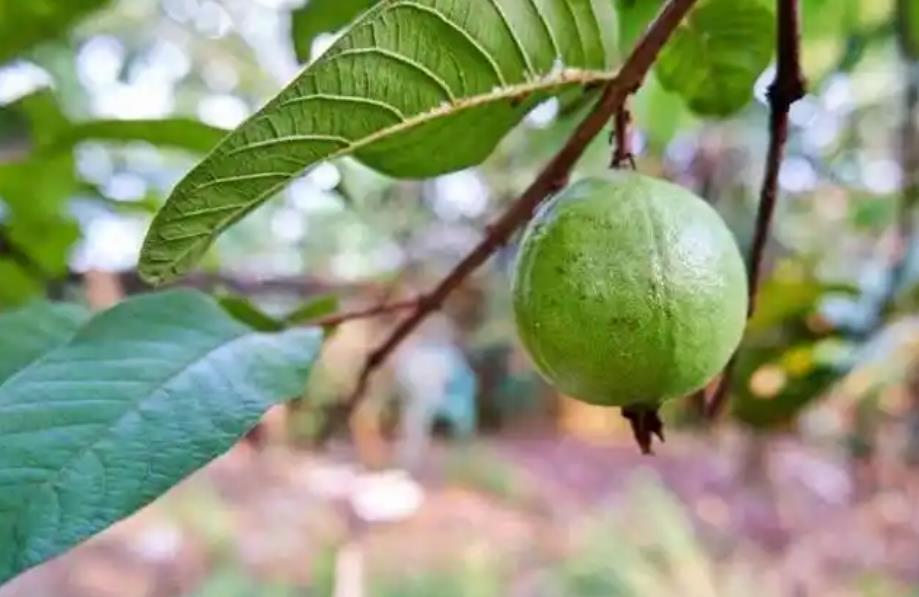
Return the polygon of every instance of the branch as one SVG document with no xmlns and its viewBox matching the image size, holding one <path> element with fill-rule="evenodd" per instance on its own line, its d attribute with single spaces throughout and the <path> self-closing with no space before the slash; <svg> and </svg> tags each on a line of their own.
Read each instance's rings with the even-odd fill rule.
<svg viewBox="0 0 919 597">
<path fill-rule="evenodd" d="M 325 327 L 330 326 L 336 326 L 351 321 L 379 316 L 398 312 L 410 309 L 418 309 L 420 298 L 414 298 L 388 303 L 384 303 L 368 308 L 334 314 L 313 320 L 308 322 L 309 325 L 313 325 Z"/>
<path fill-rule="evenodd" d="M 791 106 L 805 95 L 806 85 L 800 63 L 800 30 L 798 0 L 779 0 L 777 15 L 777 64 L 775 78 L 768 91 L 770 110 L 770 139 L 764 176 L 761 190 L 754 237 L 748 263 L 749 287 L 748 319 L 754 314 L 761 279 L 763 258 L 769 235 L 777 198 L 778 177 L 788 133 L 788 117 Z M 736 351 L 715 389 L 706 409 L 706 415 L 710 418 L 716 418 L 724 408 L 737 355 Z"/>
<path fill-rule="evenodd" d="M 632 150 L 631 135 L 630 127 L 631 123 L 631 114 L 626 104 L 624 103 L 615 114 L 614 121 L 614 151 L 610 167 L 613 168 L 621 168 L 627 164 L 634 170 L 637 170 L 634 154 Z"/>
<path fill-rule="evenodd" d="M 566 186 L 571 170 L 588 145 L 622 106 L 626 98 L 640 86 L 659 52 L 696 0 L 669 0 L 622 66 L 617 76 L 607 83 L 597 104 L 573 132 L 565 145 L 543 169 L 521 196 L 489 227 L 487 235 L 434 289 L 418 298 L 416 307 L 367 358 L 354 391 L 342 408 L 344 414 L 350 414 L 362 398 L 372 375 L 408 335 L 429 315 L 440 308 L 446 299 L 461 283 L 490 257 L 522 225 L 528 221 L 539 204 L 548 196 Z"/>
</svg>

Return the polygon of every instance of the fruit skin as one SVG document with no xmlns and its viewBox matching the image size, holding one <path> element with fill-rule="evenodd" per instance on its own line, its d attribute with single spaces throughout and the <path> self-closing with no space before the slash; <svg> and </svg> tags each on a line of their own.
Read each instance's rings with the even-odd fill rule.
<svg viewBox="0 0 919 597">
<path fill-rule="evenodd" d="M 618 171 L 603 177 L 582 180 L 562 191 L 539 211 L 528 227 L 521 244 L 513 284 L 513 302 L 519 335 L 539 369 L 561 392 L 589 403 L 612 406 L 651 405 L 698 390 L 723 368 L 741 340 L 745 324 L 748 298 L 745 266 L 733 236 L 717 213 L 705 202 L 680 186 L 632 172 Z"/>
</svg>

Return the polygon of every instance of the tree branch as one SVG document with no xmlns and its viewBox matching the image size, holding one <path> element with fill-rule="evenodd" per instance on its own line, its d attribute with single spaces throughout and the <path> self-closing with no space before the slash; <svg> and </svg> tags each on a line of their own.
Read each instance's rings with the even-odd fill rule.
<svg viewBox="0 0 919 597">
<path fill-rule="evenodd" d="M 414 298 L 388 303 L 382 303 L 368 308 L 333 314 L 307 322 L 311 325 L 322 326 L 336 326 L 347 322 L 389 314 L 411 309 L 417 309 L 420 303 L 420 298 Z"/>
<path fill-rule="evenodd" d="M 614 129 L 613 134 L 614 150 L 610 167 L 613 168 L 621 168 L 628 164 L 633 170 L 637 170 L 634 154 L 632 150 L 631 135 L 630 127 L 631 123 L 631 114 L 626 104 L 625 102 L 616 112 L 614 118 Z"/>
<path fill-rule="evenodd" d="M 788 133 L 788 118 L 791 106 L 805 95 L 806 85 L 800 62 L 800 29 L 798 0 L 778 0 L 777 23 L 777 64 L 775 78 L 768 91 L 770 110 L 770 138 L 763 183 L 761 189 L 754 236 L 748 263 L 749 289 L 748 318 L 754 314 L 761 279 L 764 254 L 768 241 L 777 198 L 778 178 Z M 736 353 L 728 364 L 707 405 L 706 414 L 709 418 L 717 417 L 725 405 L 737 354 Z"/>
<path fill-rule="evenodd" d="M 418 298 L 416 307 L 367 358 L 353 393 L 342 407 L 345 415 L 349 414 L 362 398 L 372 375 L 405 338 L 430 314 L 441 307 L 445 300 L 461 283 L 490 257 L 523 224 L 528 221 L 539 204 L 548 196 L 566 186 L 571 170 L 588 145 L 622 106 L 626 98 L 639 87 L 659 52 L 696 0 L 669 0 L 624 63 L 617 76 L 606 85 L 598 102 L 572 134 L 565 145 L 543 169 L 521 196 L 489 227 L 487 235 L 434 289 Z"/>
</svg>

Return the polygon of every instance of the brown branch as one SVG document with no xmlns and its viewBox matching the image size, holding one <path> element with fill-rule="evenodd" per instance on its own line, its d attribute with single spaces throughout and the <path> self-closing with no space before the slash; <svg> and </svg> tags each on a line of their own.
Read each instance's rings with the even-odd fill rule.
<svg viewBox="0 0 919 597">
<path fill-rule="evenodd" d="M 308 322 L 309 325 L 313 325 L 325 327 L 330 326 L 336 326 L 348 322 L 360 319 L 370 318 L 416 308 L 419 306 L 419 298 L 414 298 L 388 303 L 383 303 L 368 308 L 334 314 L 313 320 Z"/>
<path fill-rule="evenodd" d="M 775 78 L 768 91 L 770 110 L 770 138 L 765 171 L 760 196 L 754 236 L 748 263 L 749 289 L 748 318 L 754 314 L 761 280 L 763 259 L 769 236 L 777 199 L 778 178 L 788 133 L 788 118 L 791 106 L 805 95 L 806 85 L 800 62 L 800 29 L 798 0 L 779 0 L 777 15 L 777 64 Z M 706 408 L 706 415 L 710 418 L 716 418 L 723 409 L 726 401 L 736 358 L 736 352 L 725 370 Z"/>
<path fill-rule="evenodd" d="M 634 156 L 632 149 L 632 143 L 630 127 L 631 123 L 631 114 L 626 104 L 625 102 L 616 112 L 614 118 L 614 128 L 613 132 L 614 150 L 610 167 L 613 168 L 621 168 L 628 164 L 633 170 L 637 169 Z"/>
<path fill-rule="evenodd" d="M 598 102 L 572 134 L 565 145 L 543 169 L 521 196 L 489 227 L 487 235 L 434 289 L 418 298 L 416 307 L 367 358 L 353 393 L 341 409 L 344 415 L 349 414 L 361 399 L 374 372 L 400 344 L 425 318 L 440 307 L 451 293 L 495 252 L 523 224 L 528 221 L 539 204 L 548 196 L 566 185 L 571 170 L 588 145 L 622 106 L 626 98 L 639 87 L 659 52 L 696 0 L 669 0 L 629 56 L 614 79 L 607 83 Z"/>
</svg>

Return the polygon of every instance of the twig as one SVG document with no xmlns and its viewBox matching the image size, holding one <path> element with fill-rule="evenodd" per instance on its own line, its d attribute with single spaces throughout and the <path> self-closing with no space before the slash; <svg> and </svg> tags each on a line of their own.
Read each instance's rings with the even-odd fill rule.
<svg viewBox="0 0 919 597">
<path fill-rule="evenodd" d="M 326 327 L 329 326 L 336 326 L 351 321 L 379 316 L 398 312 L 410 309 L 417 308 L 419 303 L 419 298 L 414 298 L 388 303 L 383 303 L 367 308 L 346 312 L 338 313 L 316 319 L 308 322 L 311 325 Z"/>
<path fill-rule="evenodd" d="M 631 123 L 631 114 L 626 104 L 625 102 L 614 115 L 614 129 L 613 133 L 614 141 L 614 150 L 610 167 L 613 168 L 621 168 L 628 164 L 633 171 L 637 169 L 634 154 L 632 150 L 632 143 L 630 127 Z"/>
<path fill-rule="evenodd" d="M 445 300 L 460 284 L 492 255 L 523 224 L 528 221 L 539 204 L 548 196 L 566 185 L 571 170 L 590 142 L 622 106 L 626 98 L 639 87 L 659 52 L 696 0 L 669 0 L 645 33 L 621 68 L 617 76 L 606 85 L 598 102 L 572 134 L 565 145 L 543 169 L 521 196 L 489 227 L 487 235 L 434 289 L 418 298 L 416 307 L 366 359 L 355 389 L 341 409 L 345 416 L 351 413 L 364 395 L 371 376 L 407 336 L 430 314 L 441 307 Z"/>
<path fill-rule="evenodd" d="M 788 118 L 791 106 L 805 95 L 806 86 L 800 63 L 800 30 L 798 0 L 779 0 L 777 15 L 777 64 L 775 78 L 768 91 L 770 110 L 770 139 L 756 222 L 754 237 L 748 263 L 749 287 L 748 318 L 754 315 L 761 277 L 763 258 L 769 235 L 777 198 L 778 177 L 788 133 Z M 724 408 L 736 357 L 735 353 L 725 370 L 707 405 L 706 414 L 709 418 L 716 418 Z"/>
</svg>

